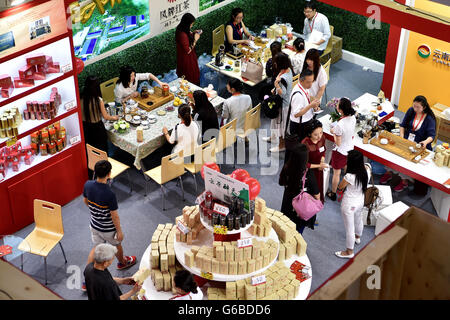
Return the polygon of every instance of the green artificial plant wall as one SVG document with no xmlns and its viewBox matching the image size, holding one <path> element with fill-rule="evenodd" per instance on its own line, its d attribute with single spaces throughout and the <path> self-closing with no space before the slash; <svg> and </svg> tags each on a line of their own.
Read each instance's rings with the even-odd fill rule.
<svg viewBox="0 0 450 320">
<path fill-rule="evenodd" d="M 212 31 L 222 23 L 225 24 L 230 18 L 231 9 L 238 6 L 244 10 L 244 21 L 251 30 L 258 31 L 265 25 L 272 25 L 275 21 L 275 17 L 280 17 L 282 21 L 291 23 L 295 31 L 302 33 L 304 17 L 303 10 L 305 0 L 238 0 L 197 19 L 194 28 L 204 30 L 196 50 L 198 55 L 204 52 L 211 54 L 212 42 Z M 87 75 L 97 75 L 102 82 L 119 75 L 120 66 L 128 64 L 134 67 L 137 72 L 151 72 L 156 75 L 163 74 L 176 67 L 175 29 L 154 37 L 87 66 L 78 77 L 79 85 L 82 92 L 84 82 Z M 389 25 L 382 23 L 380 30 L 369 30 L 366 26 L 366 18 L 350 12 L 324 4 L 319 3 L 319 11 L 325 14 L 335 29 L 335 35 L 343 38 L 343 49 L 353 52 L 384 63 L 389 31 Z"/>
</svg>

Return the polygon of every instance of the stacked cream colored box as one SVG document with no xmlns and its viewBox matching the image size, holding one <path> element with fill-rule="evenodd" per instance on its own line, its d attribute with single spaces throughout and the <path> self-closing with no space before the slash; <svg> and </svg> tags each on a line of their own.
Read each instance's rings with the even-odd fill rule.
<svg viewBox="0 0 450 320">
<path fill-rule="evenodd" d="M 292 254 L 297 254 L 298 256 L 302 256 L 306 254 L 307 245 L 301 234 L 296 231 L 296 224 L 287 217 L 280 212 L 272 209 L 266 208 L 266 214 L 267 218 L 272 222 L 272 226 L 278 236 L 280 242 L 280 246 L 278 256 L 278 260 L 281 261 L 291 258 Z"/>
<path fill-rule="evenodd" d="M 263 273 L 266 277 L 266 283 L 261 284 L 254 286 L 251 283 L 252 277 L 249 277 L 244 280 L 240 280 L 226 283 L 226 288 L 224 289 L 209 287 L 207 291 L 208 299 L 211 300 L 292 300 L 298 295 L 300 286 L 300 281 L 296 279 L 295 274 L 291 272 L 282 262 L 278 262 L 270 267 Z"/>
<path fill-rule="evenodd" d="M 240 275 L 252 273 L 267 266 L 276 259 L 278 250 L 278 245 L 274 240 L 270 239 L 265 242 L 252 239 L 252 247 L 238 248 L 237 242 L 227 242 L 213 241 L 213 247 L 201 246 L 203 247 L 192 246 L 190 250 L 185 251 L 185 263 L 187 267 L 194 267 L 198 268 L 202 271 L 220 274 L 235 275 Z"/>
<path fill-rule="evenodd" d="M 176 230 L 176 238 L 177 242 L 185 242 L 189 245 L 191 245 L 193 240 L 196 240 L 199 233 L 204 227 L 200 220 L 200 214 L 198 206 L 187 206 L 183 208 L 183 212 L 182 216 L 176 217 L 176 226 L 179 221 L 191 230 L 186 234 L 177 229 Z"/>
<path fill-rule="evenodd" d="M 176 230 L 176 226 L 170 223 L 165 224 L 159 224 L 152 237 L 150 259 L 150 265 L 152 269 L 151 273 L 151 277 L 156 289 L 159 290 L 169 291 L 173 288 L 171 288 L 172 279 L 176 271 L 176 262 L 174 246 L 174 242 Z"/>
<path fill-rule="evenodd" d="M 264 200 L 258 197 L 255 201 L 255 206 L 254 221 L 252 225 L 249 229 L 249 231 L 252 235 L 260 237 L 268 237 L 272 228 L 272 223 L 267 217 L 266 212 L 267 208 Z"/>
</svg>

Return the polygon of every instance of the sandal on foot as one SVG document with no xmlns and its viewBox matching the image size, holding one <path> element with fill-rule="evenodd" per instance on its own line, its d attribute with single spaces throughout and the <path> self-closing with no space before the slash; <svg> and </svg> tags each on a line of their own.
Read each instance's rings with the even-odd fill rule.
<svg viewBox="0 0 450 320">
<path fill-rule="evenodd" d="M 333 191 L 328 191 L 326 194 L 327 197 L 333 201 L 336 201 L 337 198 L 336 193 L 332 192 Z"/>
<path fill-rule="evenodd" d="M 335 255 L 340 258 L 349 259 L 353 258 L 354 256 L 354 254 L 347 255 L 343 255 L 343 251 L 338 251 L 334 253 L 336 254 Z"/>
<path fill-rule="evenodd" d="M 118 270 L 122 270 L 130 267 L 137 263 L 135 262 L 137 261 L 135 256 L 125 256 L 126 264 L 118 263 L 117 264 L 117 268 Z"/>
</svg>

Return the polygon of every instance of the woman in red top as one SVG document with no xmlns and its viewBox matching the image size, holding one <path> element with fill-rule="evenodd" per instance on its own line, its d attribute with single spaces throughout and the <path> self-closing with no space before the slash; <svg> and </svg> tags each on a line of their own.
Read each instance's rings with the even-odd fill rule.
<svg viewBox="0 0 450 320">
<path fill-rule="evenodd" d="M 320 200 L 324 203 L 323 184 L 323 169 L 328 168 L 328 164 L 325 163 L 325 137 L 323 134 L 322 123 L 318 120 L 314 119 L 311 123 L 306 129 L 307 136 L 301 142 L 306 145 L 308 149 L 309 153 L 308 167 L 313 171 L 320 191 Z"/>
<path fill-rule="evenodd" d="M 197 85 L 200 85 L 200 74 L 197 56 L 195 50 L 196 44 L 200 37 L 202 30 L 190 31 L 195 21 L 195 17 L 189 13 L 185 13 L 176 29 L 177 64 L 177 75 L 180 77 L 184 76 L 186 80 Z"/>
</svg>

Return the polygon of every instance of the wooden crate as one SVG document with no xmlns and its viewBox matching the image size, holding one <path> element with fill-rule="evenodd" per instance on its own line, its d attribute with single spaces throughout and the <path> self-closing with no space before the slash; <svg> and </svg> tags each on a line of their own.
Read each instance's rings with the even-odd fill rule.
<svg viewBox="0 0 450 320">
<path fill-rule="evenodd" d="M 342 57 L 342 46 L 343 42 L 342 38 L 335 36 L 333 36 L 331 40 L 332 41 L 331 62 L 333 64 L 340 60 Z"/>
<path fill-rule="evenodd" d="M 378 137 L 379 138 L 375 137 L 370 140 L 370 144 L 377 146 L 383 149 L 393 153 L 412 162 L 417 163 L 429 155 L 429 151 L 425 148 L 416 149 L 416 143 L 412 141 L 403 138 L 386 131 L 381 131 Z M 380 144 L 380 138 L 385 138 L 390 142 L 386 145 Z M 417 151 L 413 153 L 409 150 L 409 146 L 415 148 Z M 416 155 L 421 157 L 419 160 L 415 160 Z"/>
<path fill-rule="evenodd" d="M 154 94 L 149 96 L 148 98 L 141 98 L 140 96 L 136 98 L 132 98 L 138 103 L 139 108 L 140 108 L 146 111 L 151 111 L 173 100 L 174 100 L 174 95 L 170 92 L 168 96 L 163 96 L 162 89 L 163 88 L 158 87 L 154 87 Z M 150 106 L 146 104 L 150 101 L 154 103 Z"/>
<path fill-rule="evenodd" d="M 356 299 L 381 300 L 404 300 L 417 299 L 450 300 L 450 288 L 449 284 L 450 274 L 450 261 L 448 257 L 448 249 L 450 245 L 450 224 L 416 207 L 411 207 L 400 217 L 375 238 L 348 263 L 339 270 L 310 296 L 310 300 L 328 300 L 339 299 L 352 300 Z M 369 285 L 376 284 L 375 278 L 377 274 L 379 278 L 379 287 L 369 289 Z M 378 267 L 381 272 L 374 271 L 374 266 Z"/>
</svg>

